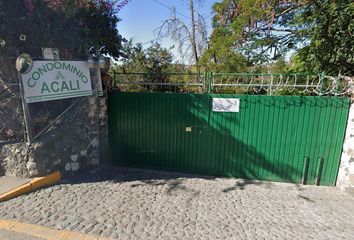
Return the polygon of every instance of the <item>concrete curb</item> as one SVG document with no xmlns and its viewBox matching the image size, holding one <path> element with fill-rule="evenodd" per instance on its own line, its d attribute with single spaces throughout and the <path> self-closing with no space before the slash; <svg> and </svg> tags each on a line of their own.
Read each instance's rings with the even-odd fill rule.
<svg viewBox="0 0 354 240">
<path fill-rule="evenodd" d="M 59 171 L 46 176 L 42 177 L 35 178 L 28 183 L 24 184 L 1 195 L 0 196 L 0 202 L 8 200 L 37 189 L 46 186 L 53 184 L 57 182 L 61 179 L 61 175 Z"/>
<path fill-rule="evenodd" d="M 107 238 L 103 238 L 84 234 L 77 232 L 68 231 L 51 229 L 51 228 L 40 226 L 32 224 L 23 223 L 14 221 L 0 220 L 0 229 L 2 229 L 14 232 L 30 235 L 34 237 L 41 238 L 47 240 L 108 240 Z"/>
</svg>

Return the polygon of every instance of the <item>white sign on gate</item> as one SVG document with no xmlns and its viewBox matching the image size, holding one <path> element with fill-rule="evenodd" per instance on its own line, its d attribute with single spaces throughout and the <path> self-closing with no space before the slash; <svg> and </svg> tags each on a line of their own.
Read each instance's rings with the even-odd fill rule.
<svg viewBox="0 0 354 240">
<path fill-rule="evenodd" d="M 26 74 L 22 74 L 22 78 L 25 98 L 26 102 L 29 103 L 76 97 L 87 96 L 92 95 L 92 89 L 89 69 L 85 61 L 34 61 L 33 66 L 30 72 Z"/>
<path fill-rule="evenodd" d="M 232 98 L 213 98 L 212 107 L 212 111 L 217 112 L 239 112 L 240 99 Z"/>
</svg>

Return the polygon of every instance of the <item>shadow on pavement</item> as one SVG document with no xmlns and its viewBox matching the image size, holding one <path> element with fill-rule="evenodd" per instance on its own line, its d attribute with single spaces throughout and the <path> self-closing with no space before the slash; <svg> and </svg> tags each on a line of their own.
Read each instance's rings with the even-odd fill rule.
<svg viewBox="0 0 354 240">
<path fill-rule="evenodd" d="M 157 187 L 165 186 L 164 190 L 167 195 L 175 195 L 182 191 L 190 193 L 191 197 L 187 202 L 201 195 L 200 191 L 186 186 L 185 181 L 193 179 L 215 180 L 221 177 L 213 176 L 207 176 L 203 175 L 182 173 L 143 169 L 136 168 L 120 167 L 108 165 L 102 165 L 98 167 L 78 174 L 78 175 L 65 179 L 57 184 L 66 184 L 73 185 L 85 183 L 112 182 L 111 183 L 132 183 L 126 187 L 132 188 L 136 188 L 147 185 Z M 231 186 L 221 189 L 221 193 L 231 193 L 234 191 L 243 191 L 249 186 L 262 186 L 268 189 L 271 189 L 277 187 L 273 182 L 244 179 L 234 179 L 230 178 L 230 183 L 234 182 Z M 295 196 L 309 202 L 316 202 L 300 192 L 307 188 L 297 184 L 292 184 L 298 192 Z"/>
</svg>

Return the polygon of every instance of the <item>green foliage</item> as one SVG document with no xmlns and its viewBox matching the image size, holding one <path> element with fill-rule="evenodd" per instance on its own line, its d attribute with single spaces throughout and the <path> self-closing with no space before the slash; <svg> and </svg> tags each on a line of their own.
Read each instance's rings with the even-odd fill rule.
<svg viewBox="0 0 354 240">
<path fill-rule="evenodd" d="M 242 72 L 246 71 L 247 67 L 247 62 L 245 57 L 241 54 L 235 51 L 230 50 L 229 41 L 230 43 L 229 37 L 218 35 L 216 33 L 212 36 L 211 40 L 214 44 L 205 52 L 200 60 L 200 65 L 204 67 L 204 69 L 208 71 L 221 72 Z"/>
<path fill-rule="evenodd" d="M 214 14 L 213 21 L 213 32 L 210 40 L 209 47 L 204 57 L 207 62 L 217 64 L 225 64 L 233 67 L 229 70 L 238 71 L 234 67 L 236 65 L 244 67 L 272 61 L 282 56 L 302 38 L 301 34 L 295 34 L 294 26 L 303 5 L 303 1 L 294 1 L 254 0 L 223 0 L 222 2 L 213 4 L 213 10 Z M 235 56 L 237 56 L 238 61 L 235 61 Z"/>
<path fill-rule="evenodd" d="M 339 74 L 354 76 L 354 3 L 350 0 L 343 0 L 339 1 L 329 0 L 314 0 L 307 6 L 306 10 L 303 14 L 304 20 L 309 27 L 306 30 L 310 40 L 310 44 L 299 51 L 298 57 L 300 61 L 298 68 L 303 68 L 308 71 L 317 72 L 324 72 L 330 75 L 335 75 Z"/>
<path fill-rule="evenodd" d="M 67 0 L 53 1 L 31 0 L 13 0 L 9 1 L 0 1 L 0 41 L 1 45 L 0 50 L 1 55 L 14 55 L 15 50 L 22 52 L 38 53 L 41 47 L 55 47 L 69 50 L 73 56 L 83 55 L 89 47 L 93 45 L 98 46 L 105 46 L 106 53 L 108 53 L 112 56 L 118 58 L 120 53 L 122 38 L 119 34 L 116 26 L 119 20 L 117 16 L 117 2 L 109 0 Z M 22 40 L 19 38 L 22 34 Z"/>
<path fill-rule="evenodd" d="M 275 61 L 271 72 L 274 73 L 279 74 L 283 73 L 287 73 L 289 70 L 289 66 L 287 62 L 286 62 L 284 58 L 281 58 L 276 61 Z"/>
<path fill-rule="evenodd" d="M 120 81 L 133 83 L 136 82 L 141 82 L 142 77 L 146 83 L 165 83 L 169 82 L 169 76 L 162 74 L 171 70 L 173 54 L 169 50 L 156 43 L 144 50 L 141 43 L 133 44 L 132 40 L 130 40 L 124 44 L 122 51 L 124 56 L 116 66 L 111 69 L 111 75 L 113 75 L 114 85 L 117 85 Z M 124 91 L 163 91 L 163 89 L 158 87 L 147 85 L 132 85 L 128 86 L 125 86 Z M 118 73 L 129 73 L 125 75 L 121 75 Z M 120 79 L 120 76 L 124 76 L 124 79 Z"/>
<path fill-rule="evenodd" d="M 273 0 L 224 0 L 213 5 L 213 32 L 210 38 L 209 47 L 202 59 L 204 66 L 215 71 L 239 71 L 239 67 L 243 70 L 246 66 L 263 65 L 267 63 L 272 63 L 274 72 L 281 70 L 285 72 L 290 71 L 322 72 L 332 75 L 342 74 L 347 75 L 354 75 L 354 4 L 352 0 L 343 0 L 339 1 L 333 0 L 296 0 L 292 1 L 284 0 L 277 1 Z M 287 68 L 283 59 L 290 50 L 297 50 L 297 54 L 293 57 L 291 66 Z"/>
<path fill-rule="evenodd" d="M 139 72 L 156 73 L 160 73 L 168 70 L 172 63 L 173 56 L 169 49 L 162 48 L 160 44 L 156 43 L 146 49 L 143 49 L 141 43 L 133 45 L 132 40 L 130 40 L 124 44 L 122 50 L 124 57 L 120 60 L 122 60 L 122 64 L 117 66 L 113 71 L 122 72 Z"/>
</svg>

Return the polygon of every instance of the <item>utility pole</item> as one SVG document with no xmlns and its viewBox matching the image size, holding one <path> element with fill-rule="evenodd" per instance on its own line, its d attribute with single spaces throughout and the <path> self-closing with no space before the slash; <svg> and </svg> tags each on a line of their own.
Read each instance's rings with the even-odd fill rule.
<svg viewBox="0 0 354 240">
<path fill-rule="evenodd" d="M 194 0 L 189 0 L 189 6 L 191 18 L 192 26 L 192 30 L 190 39 L 191 41 L 192 49 L 195 61 L 196 67 L 197 67 L 197 71 L 199 72 L 198 61 L 199 60 L 198 55 L 196 43 L 196 36 L 195 23 L 194 6 Z"/>
</svg>

